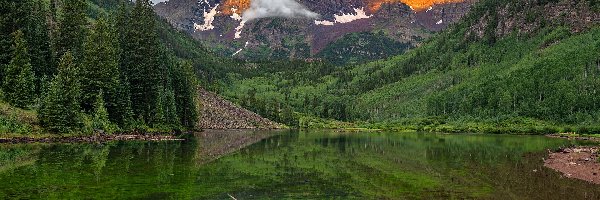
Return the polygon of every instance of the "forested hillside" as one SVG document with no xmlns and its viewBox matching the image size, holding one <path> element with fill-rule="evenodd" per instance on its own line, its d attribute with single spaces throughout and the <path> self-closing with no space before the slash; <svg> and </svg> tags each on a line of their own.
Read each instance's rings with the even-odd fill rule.
<svg viewBox="0 0 600 200">
<path fill-rule="evenodd" d="M 4 109 L 1 115 L 2 133 L 30 133 L 38 131 L 39 124 L 45 132 L 65 134 L 70 133 L 114 132 L 125 131 L 168 131 L 194 128 L 198 117 L 196 102 L 197 77 L 194 69 L 201 63 L 210 65 L 212 57 L 201 49 L 181 52 L 184 49 L 193 49 L 182 34 L 172 30 L 164 21 L 158 20 L 148 1 L 131 1 L 39 0 L 10 0 L 0 4 L 0 58 L 2 90 L 1 100 L 15 108 Z"/>
<path fill-rule="evenodd" d="M 600 88 L 600 3 L 595 0 L 542 0 L 530 1 L 520 0 L 498 1 L 487 0 L 479 2 L 461 22 L 438 34 L 423 45 L 404 54 L 388 59 L 355 66 L 337 67 L 319 62 L 305 63 L 272 63 L 256 66 L 244 73 L 229 73 L 223 94 L 261 114 L 291 125 L 310 126 L 306 123 L 315 117 L 370 124 L 364 126 L 446 131 L 507 132 L 549 132 L 577 130 L 582 131 L 597 131 L 596 125 L 600 120 L 600 99 L 597 92 Z"/>
</svg>

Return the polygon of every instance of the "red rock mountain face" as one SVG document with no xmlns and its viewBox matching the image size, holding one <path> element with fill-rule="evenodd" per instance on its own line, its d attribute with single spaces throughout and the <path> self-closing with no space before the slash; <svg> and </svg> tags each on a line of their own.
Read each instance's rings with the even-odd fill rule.
<svg viewBox="0 0 600 200">
<path fill-rule="evenodd" d="M 438 31 L 459 20 L 476 0 L 326 0 L 296 0 L 308 9 L 320 15 L 320 19 L 295 18 L 291 19 L 279 18 L 265 18 L 246 22 L 242 20 L 241 15 L 250 6 L 251 0 L 172 0 L 155 5 L 155 9 L 158 14 L 166 19 L 177 28 L 186 31 L 196 38 L 208 44 L 215 52 L 236 57 L 250 59 L 261 59 L 282 58 L 303 59 L 312 58 L 331 43 L 350 33 L 361 32 L 384 32 L 385 36 L 399 42 L 410 44 L 410 46 L 418 46 L 420 41 L 429 37 L 432 32 Z"/>
</svg>

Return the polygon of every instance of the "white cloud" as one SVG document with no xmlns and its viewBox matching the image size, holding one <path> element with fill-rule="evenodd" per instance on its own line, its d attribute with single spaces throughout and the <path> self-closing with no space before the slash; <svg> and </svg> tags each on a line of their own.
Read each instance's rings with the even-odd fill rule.
<svg viewBox="0 0 600 200">
<path fill-rule="evenodd" d="M 294 0 L 253 0 L 249 9 L 248 9 L 242 14 L 243 20 L 247 21 L 255 19 L 271 17 L 277 17 L 298 18 L 302 17 L 309 18 L 318 18 L 319 15 L 309 10 L 299 3 Z"/>
</svg>

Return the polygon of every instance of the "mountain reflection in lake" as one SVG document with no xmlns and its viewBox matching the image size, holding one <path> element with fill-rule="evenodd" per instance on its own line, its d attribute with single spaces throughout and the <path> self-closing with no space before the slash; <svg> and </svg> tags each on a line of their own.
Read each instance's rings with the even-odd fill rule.
<svg viewBox="0 0 600 200">
<path fill-rule="evenodd" d="M 40 198 L 75 199 L 80 198 L 213 199 L 228 199 L 230 195 L 238 199 L 286 199 L 290 198 L 327 199 L 335 198 L 352 199 L 440 199 L 457 198 L 498 199 L 600 199 L 600 187 L 582 181 L 563 178 L 558 173 L 543 167 L 542 160 L 547 149 L 554 149 L 572 143 L 565 140 L 532 136 L 467 135 L 377 133 L 337 133 L 329 131 L 298 132 L 292 131 L 266 132 L 213 131 L 196 134 L 184 141 L 144 142 L 113 142 L 106 144 L 46 144 L 0 145 L 0 199 L 17 198 L 23 199 Z"/>
</svg>

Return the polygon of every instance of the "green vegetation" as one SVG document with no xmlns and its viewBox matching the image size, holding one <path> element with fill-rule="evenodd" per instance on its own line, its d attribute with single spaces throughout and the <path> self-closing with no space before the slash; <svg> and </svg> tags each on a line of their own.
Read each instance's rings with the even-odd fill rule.
<svg viewBox="0 0 600 200">
<path fill-rule="evenodd" d="M 39 110 L 41 125 L 51 132 L 60 133 L 71 133 L 79 130 L 83 125 L 83 114 L 81 111 L 79 100 L 81 95 L 81 83 L 78 78 L 79 74 L 79 70 L 76 66 L 73 55 L 68 51 L 60 60 L 58 75 L 54 78 Z"/>
<path fill-rule="evenodd" d="M 24 135 L 53 133 L 58 134 L 89 134 L 93 132 L 149 131 L 156 132 L 168 132 L 176 130 L 194 129 L 198 116 L 195 90 L 199 83 L 196 79 L 194 67 L 199 67 L 212 56 L 202 49 L 190 50 L 186 56 L 183 52 L 187 49 L 194 49 L 192 39 L 177 32 L 156 17 L 148 1 L 135 1 L 116 0 L 106 1 L 64 0 L 59 3 L 55 1 L 37 0 L 11 1 L 0 4 L 0 28 L 0 55 L 2 100 L 13 106 L 26 110 L 18 112 L 30 113 L 35 120 L 23 120 L 9 113 L 2 113 L 0 130 L 3 135 Z M 186 47 L 179 50 L 178 45 Z"/>
<path fill-rule="evenodd" d="M 0 101 L 0 136 L 4 137 L 9 135 L 36 134 L 41 132 L 38 119 L 36 111 L 28 110 L 17 108 L 6 103 Z"/>
<path fill-rule="evenodd" d="M 279 62 L 247 64 L 247 72 L 229 71 L 227 77 L 220 81 L 222 94 L 234 101 L 270 118 L 297 127 L 301 116 L 307 116 L 353 122 L 359 126 L 399 130 L 415 130 L 455 132 L 530 133 L 551 133 L 569 131 L 592 133 L 600 131 L 597 126 L 600 121 L 600 100 L 596 92 L 600 90 L 600 28 L 597 22 L 586 24 L 570 23 L 569 18 L 547 18 L 541 13 L 546 5 L 557 3 L 551 0 L 529 5 L 526 1 L 495 1 L 487 0 L 477 4 L 461 22 L 440 33 L 419 47 L 389 59 L 345 67 L 321 63 Z M 495 25 L 513 20 L 521 23 L 521 16 L 532 13 L 532 20 L 523 21 L 525 29 L 521 30 L 515 27 L 512 32 L 497 30 Z M 589 1 L 581 0 L 577 8 L 567 8 L 577 12 L 589 12 Z M 507 14 L 501 17 L 494 13 L 504 12 L 507 4 L 511 4 Z M 574 27 L 590 27 L 573 33 Z M 526 5 L 531 8 L 520 9 Z"/>
<path fill-rule="evenodd" d="M 8 102 L 17 107 L 24 108 L 33 103 L 34 98 L 33 96 L 35 91 L 34 78 L 31 62 L 24 39 L 23 33 L 22 31 L 18 31 L 13 34 L 14 40 L 14 44 L 12 48 L 14 51 L 11 61 L 6 67 L 4 72 L 5 78 L 2 86 L 4 97 Z"/>
<path fill-rule="evenodd" d="M 398 55 L 403 53 L 411 47 L 411 44 L 402 43 L 390 38 L 382 30 L 377 32 L 365 32 L 348 34 L 332 43 L 327 45 L 317 56 L 322 58 L 327 61 L 337 65 L 360 64 L 375 60 L 389 57 L 394 55 Z"/>
</svg>

